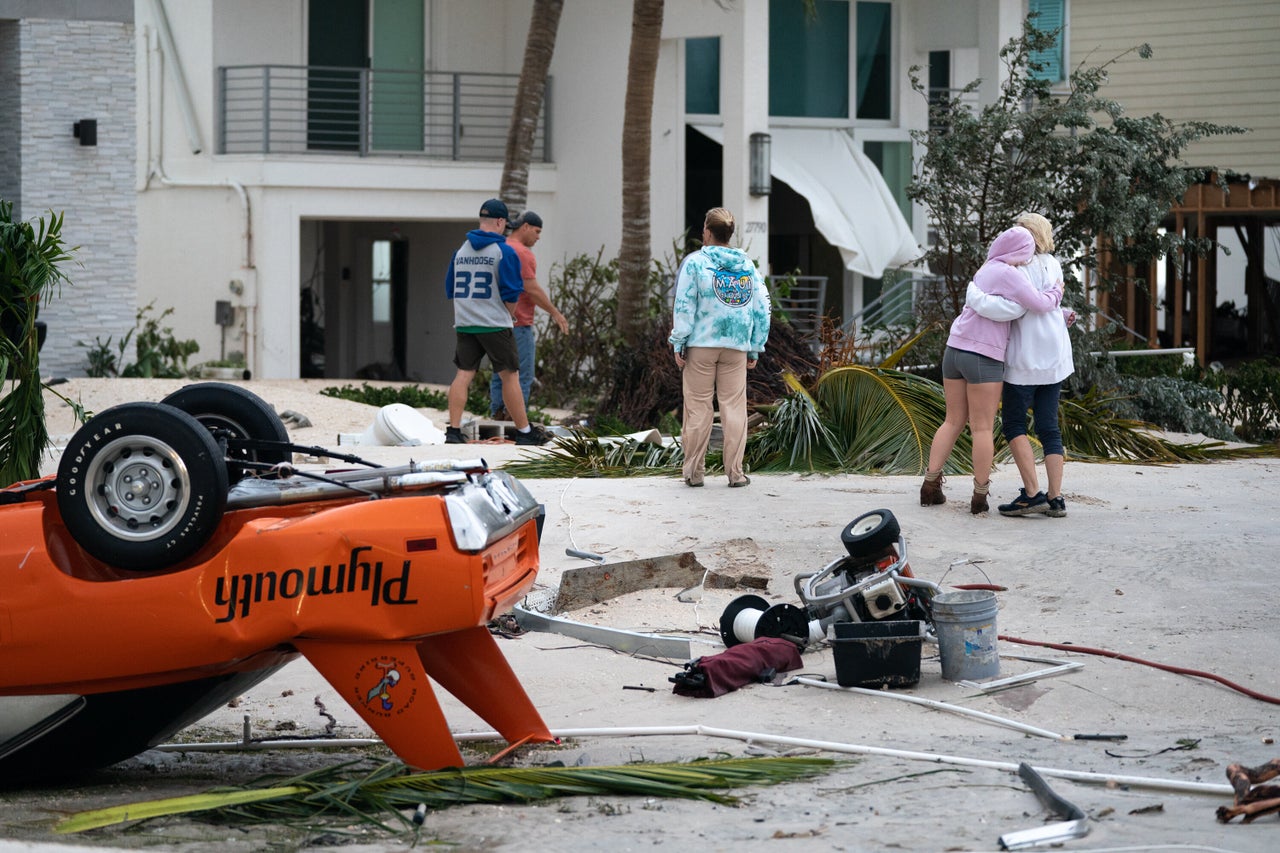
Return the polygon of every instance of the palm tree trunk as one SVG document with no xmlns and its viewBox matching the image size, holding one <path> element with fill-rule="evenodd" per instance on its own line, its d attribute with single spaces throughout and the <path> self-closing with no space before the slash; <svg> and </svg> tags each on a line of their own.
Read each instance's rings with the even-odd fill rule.
<svg viewBox="0 0 1280 853">
<path fill-rule="evenodd" d="M 631 40 L 625 101 L 622 146 L 622 231 L 619 256 L 618 326 L 624 340 L 633 347 L 638 345 L 643 333 L 646 287 L 651 266 L 650 201 L 650 159 L 653 98 L 664 13 L 664 0 L 634 0 Z"/>
<path fill-rule="evenodd" d="M 507 203 L 513 214 L 523 211 L 527 200 L 529 171 L 539 115 L 542 111 L 547 77 L 554 50 L 564 0 L 535 0 L 526 42 L 525 54 L 509 131 L 499 197 Z"/>
</svg>

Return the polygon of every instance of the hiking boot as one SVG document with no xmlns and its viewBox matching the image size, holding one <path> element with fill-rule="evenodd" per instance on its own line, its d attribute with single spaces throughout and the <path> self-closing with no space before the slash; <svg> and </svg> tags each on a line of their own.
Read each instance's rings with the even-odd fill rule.
<svg viewBox="0 0 1280 853">
<path fill-rule="evenodd" d="M 468 443 L 460 428 L 449 426 L 445 432 L 445 444 L 464 444 Z"/>
<path fill-rule="evenodd" d="M 490 415 L 491 420 L 504 422 L 513 420 L 505 407 L 500 407 Z"/>
<path fill-rule="evenodd" d="M 990 482 L 980 484 L 974 479 L 974 489 L 971 497 L 970 512 L 975 515 L 985 513 L 989 511 L 988 497 Z"/>
<path fill-rule="evenodd" d="M 541 446 L 551 441 L 551 436 L 541 428 L 535 425 L 531 425 L 529 432 L 525 433 L 517 431 L 514 437 L 514 441 L 516 445 L 530 446 Z"/>
<path fill-rule="evenodd" d="M 1020 496 L 1009 503 L 999 505 L 998 510 L 1001 515 L 1008 516 L 1022 516 L 1039 513 L 1049 512 L 1050 504 L 1044 492 L 1039 492 L 1033 496 L 1028 496 L 1024 488 L 1020 488 Z"/>
<path fill-rule="evenodd" d="M 920 501 L 922 506 L 927 506 L 944 504 L 946 500 L 942 487 L 946 477 L 940 477 L 933 481 L 926 479 L 923 483 L 920 490 Z"/>
<path fill-rule="evenodd" d="M 1058 518 L 1067 516 L 1067 511 L 1065 501 L 1062 495 L 1048 500 L 1048 508 L 1045 513 L 1050 517 Z"/>
</svg>

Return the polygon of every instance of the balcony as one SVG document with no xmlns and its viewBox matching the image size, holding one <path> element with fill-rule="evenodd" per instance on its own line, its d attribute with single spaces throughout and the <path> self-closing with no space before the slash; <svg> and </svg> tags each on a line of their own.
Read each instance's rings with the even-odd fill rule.
<svg viewBox="0 0 1280 853">
<path fill-rule="evenodd" d="M 459 161 L 503 161 L 519 75 L 474 72 L 411 72 L 315 66 L 256 65 L 219 67 L 219 154 L 349 154 L 359 156 L 410 156 Z M 535 139 L 533 160 L 550 163 L 550 131 L 547 118 L 551 87 L 548 79 Z"/>
</svg>

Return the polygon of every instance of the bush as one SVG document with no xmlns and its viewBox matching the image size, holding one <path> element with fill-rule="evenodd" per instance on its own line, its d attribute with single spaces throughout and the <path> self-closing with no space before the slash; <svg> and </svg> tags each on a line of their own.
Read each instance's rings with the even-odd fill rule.
<svg viewBox="0 0 1280 853">
<path fill-rule="evenodd" d="M 1231 371 L 1209 370 L 1202 381 L 1208 386 L 1217 390 L 1213 403 L 1213 410 L 1216 416 L 1233 427 L 1242 440 L 1257 443 L 1275 441 L 1280 434 L 1280 364 L 1274 359 L 1269 358 L 1245 363 Z"/>
<path fill-rule="evenodd" d="M 157 316 L 151 316 L 155 305 L 154 301 L 136 311 L 135 328 L 126 333 L 113 347 L 111 335 L 104 341 L 97 336 L 92 345 L 77 340 L 76 345 L 86 350 L 86 372 L 91 377 L 182 378 L 190 375 L 189 357 L 199 351 L 199 344 L 193 340 L 179 340 L 174 337 L 171 327 L 161 325 L 165 319 L 174 312 L 173 308 L 166 309 Z M 131 342 L 134 346 L 135 361 L 123 363 Z"/>
</svg>

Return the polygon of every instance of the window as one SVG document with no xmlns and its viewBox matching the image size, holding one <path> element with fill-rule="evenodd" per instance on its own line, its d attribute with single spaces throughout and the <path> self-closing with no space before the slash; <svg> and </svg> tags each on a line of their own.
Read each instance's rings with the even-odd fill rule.
<svg viewBox="0 0 1280 853">
<path fill-rule="evenodd" d="M 1032 76 L 1054 83 L 1065 81 L 1066 0 L 1029 0 L 1028 13 L 1039 13 L 1031 22 L 1039 30 L 1046 33 L 1059 32 L 1054 45 L 1049 50 L 1032 52 L 1030 61 L 1044 65 L 1041 71 L 1032 72 Z"/>
<path fill-rule="evenodd" d="M 686 99 L 685 112 L 692 114 L 718 114 L 720 110 L 719 103 L 720 82 L 719 78 L 720 42 L 718 37 L 688 39 L 685 46 L 686 60 Z"/>
<path fill-rule="evenodd" d="M 769 80 L 769 112 L 772 117 L 849 118 L 849 3 L 842 0 L 815 0 L 816 20 L 806 17 L 803 0 L 770 0 Z"/>
<path fill-rule="evenodd" d="M 814 0 L 815 18 L 807 16 L 803 0 L 770 0 L 770 115 L 780 117 L 830 118 L 887 121 L 893 118 L 892 63 L 893 59 L 892 2 L 849 2 L 845 0 Z M 851 98 L 851 79 L 856 89 Z M 856 30 L 856 44 L 850 44 Z"/>
<path fill-rule="evenodd" d="M 387 240 L 375 240 L 372 245 L 371 271 L 372 321 L 376 323 L 389 323 L 391 319 L 391 242 Z"/>
<path fill-rule="evenodd" d="M 907 195 L 907 189 L 913 178 L 912 147 L 911 142 L 875 141 L 866 141 L 863 145 L 864 152 L 881 173 L 908 224 L 912 222 L 912 204 Z"/>
<path fill-rule="evenodd" d="M 856 68 L 857 94 L 856 116 L 860 119 L 887 120 L 892 117 L 891 43 L 891 4 L 886 2 L 858 2 L 856 15 L 857 31 L 857 64 Z"/>
</svg>

